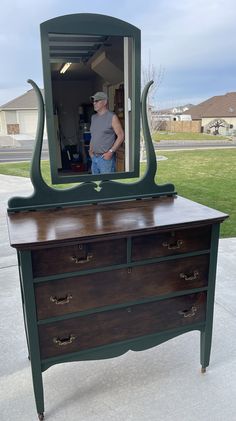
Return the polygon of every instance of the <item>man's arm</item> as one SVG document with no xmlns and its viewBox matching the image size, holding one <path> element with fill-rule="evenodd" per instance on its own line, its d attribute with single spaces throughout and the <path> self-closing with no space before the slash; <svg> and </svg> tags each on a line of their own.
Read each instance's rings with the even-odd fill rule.
<svg viewBox="0 0 236 421">
<path fill-rule="evenodd" d="M 94 154 L 93 146 L 92 143 L 92 139 L 90 140 L 89 151 L 89 155 L 91 159 L 92 159 L 92 158 Z M 92 128 L 94 115 L 92 115 L 91 119 L 90 132 Z"/>
<path fill-rule="evenodd" d="M 117 137 L 111 149 L 105 153 L 103 155 L 105 159 L 111 159 L 112 156 L 114 152 L 118 151 L 117 150 L 123 142 L 124 140 L 124 131 L 117 115 L 114 115 L 112 119 L 112 127 Z M 111 151 L 112 149 L 112 153 Z"/>
<path fill-rule="evenodd" d="M 91 158 L 92 158 L 94 154 L 93 147 L 90 141 L 89 154 Z"/>
<path fill-rule="evenodd" d="M 121 124 L 119 118 L 116 116 L 118 115 L 114 115 L 112 119 L 112 125 L 113 129 L 116 134 L 117 138 L 112 147 L 113 152 L 115 152 L 120 146 L 123 143 L 124 139 L 124 131 Z"/>
</svg>

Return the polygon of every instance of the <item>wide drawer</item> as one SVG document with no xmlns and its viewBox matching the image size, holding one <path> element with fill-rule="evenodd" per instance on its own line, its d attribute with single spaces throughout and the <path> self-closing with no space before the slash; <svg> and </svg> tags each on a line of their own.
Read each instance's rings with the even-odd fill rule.
<svg viewBox="0 0 236 421">
<path fill-rule="evenodd" d="M 208 250 L 210 248 L 211 234 L 211 226 L 204 226 L 206 227 L 201 227 L 171 231 L 167 232 L 145 235 L 134 237 L 132 241 L 132 261 L 136 261 L 167 256 L 176 255 L 182 253 L 192 252 L 204 250 Z"/>
<path fill-rule="evenodd" d="M 35 285 L 35 291 L 38 320 L 66 314 L 105 306 L 131 302 L 179 291 L 207 286 L 209 259 L 208 255 L 197 256 L 170 261 L 121 269 L 105 272 L 95 273 L 87 275 L 41 283 Z"/>
<path fill-rule="evenodd" d="M 127 256 L 126 239 L 119 239 L 117 240 L 100 241 L 91 243 L 78 243 L 74 245 L 58 247 L 32 251 L 32 263 L 34 276 L 44 276 L 68 272 L 72 272 L 81 270 L 97 268 L 110 265 L 127 263 Z"/>
<path fill-rule="evenodd" d="M 206 293 L 200 293 L 187 295 L 160 301 L 132 306 L 116 310 L 92 314 L 87 316 L 74 318 L 67 320 L 46 325 L 39 325 L 39 335 L 41 355 L 42 358 L 47 358 L 88 349 L 160 332 L 168 329 L 179 328 L 189 325 L 205 321 L 206 299 Z"/>
</svg>

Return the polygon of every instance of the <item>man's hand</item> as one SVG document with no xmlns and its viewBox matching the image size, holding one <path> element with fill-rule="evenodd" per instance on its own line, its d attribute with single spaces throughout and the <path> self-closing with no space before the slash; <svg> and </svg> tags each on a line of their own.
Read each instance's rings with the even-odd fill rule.
<svg viewBox="0 0 236 421">
<path fill-rule="evenodd" d="M 113 152 L 109 150 L 110 151 L 108 151 L 104 153 L 103 153 L 102 157 L 106 160 L 111 160 L 113 155 Z"/>
</svg>

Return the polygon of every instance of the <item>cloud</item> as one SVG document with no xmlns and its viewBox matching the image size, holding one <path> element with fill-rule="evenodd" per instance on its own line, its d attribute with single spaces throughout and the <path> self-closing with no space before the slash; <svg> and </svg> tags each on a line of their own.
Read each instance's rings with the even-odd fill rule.
<svg viewBox="0 0 236 421">
<path fill-rule="evenodd" d="M 143 50 L 150 48 L 163 66 L 171 66 L 178 68 L 185 66 L 189 67 L 193 66 L 201 66 L 203 61 L 213 64 L 217 64 L 222 58 L 232 59 L 233 46 L 236 33 L 235 22 L 235 17 L 232 12 L 235 8 L 234 3 L 230 0 L 224 2 L 220 0 L 201 1 L 183 0 L 180 2 L 169 2 L 169 14 L 162 6 L 159 10 L 159 4 L 157 3 L 153 11 L 152 15 L 144 15 L 143 28 Z"/>
<path fill-rule="evenodd" d="M 215 95 L 236 90 L 236 57 L 234 53 L 234 45 L 236 36 L 235 15 L 235 3 L 230 0 L 223 1 L 219 0 L 206 2 L 202 0 L 198 1 L 189 0 L 178 2 L 168 2 L 168 12 L 165 2 L 158 3 L 154 6 L 152 15 L 149 11 L 144 14 L 142 24 L 143 29 L 142 46 L 143 62 L 147 61 L 147 57 L 151 53 L 151 60 L 156 67 L 162 66 L 165 70 L 165 77 L 157 94 L 156 101 L 164 102 L 169 100 L 182 103 L 189 102 L 197 103 Z"/>
</svg>

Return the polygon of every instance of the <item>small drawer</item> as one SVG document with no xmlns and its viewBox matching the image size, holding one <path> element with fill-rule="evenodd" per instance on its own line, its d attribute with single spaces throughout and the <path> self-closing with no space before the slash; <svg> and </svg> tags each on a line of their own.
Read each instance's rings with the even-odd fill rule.
<svg viewBox="0 0 236 421">
<path fill-rule="evenodd" d="M 199 227 L 195 228 L 178 230 L 134 237 L 132 241 L 132 261 L 136 261 L 167 256 L 176 255 L 183 253 L 192 252 L 203 250 L 207 250 L 210 248 L 211 236 L 211 229 L 210 225 L 205 227 Z"/>
<path fill-rule="evenodd" d="M 198 256 L 158 263 L 114 270 L 58 280 L 39 283 L 35 285 L 35 292 L 38 318 L 39 320 L 71 313 L 105 306 L 121 304 L 172 293 L 178 291 L 188 290 L 207 286 L 209 259 L 208 255 Z"/>
<path fill-rule="evenodd" d="M 205 321 L 206 303 L 206 293 L 202 293 L 192 294 L 166 300 L 132 306 L 116 310 L 107 311 L 86 316 L 39 326 L 39 335 L 41 355 L 42 359 L 98 347 L 113 343 L 157 333 L 165 330 L 184 327 Z"/>
<path fill-rule="evenodd" d="M 40 276 L 45 276 L 63 273 L 103 267 L 106 266 L 126 263 L 127 259 L 126 239 L 120 239 L 116 240 L 111 240 L 88 243 L 78 243 L 74 245 L 58 247 L 32 251 L 32 259 L 33 273 L 35 277 Z"/>
</svg>

